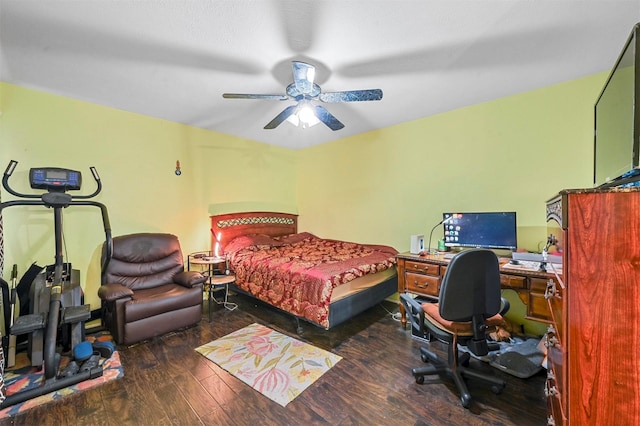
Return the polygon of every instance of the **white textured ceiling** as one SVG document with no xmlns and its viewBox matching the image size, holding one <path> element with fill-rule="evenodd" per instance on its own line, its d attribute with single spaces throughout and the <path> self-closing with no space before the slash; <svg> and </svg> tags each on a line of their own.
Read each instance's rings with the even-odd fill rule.
<svg viewBox="0 0 640 426">
<path fill-rule="evenodd" d="M 301 148 L 609 70 L 617 58 L 634 24 L 640 21 L 640 0 L 625 1 L 603 0 L 286 0 L 73 0 L 0 0 L 0 80 L 10 83 L 284 147 Z M 317 66 L 316 81 L 324 91 L 381 88 L 385 95 L 381 101 L 324 104 L 346 127 L 334 132 L 322 124 L 304 130 L 286 122 L 271 131 L 262 128 L 292 101 L 222 99 L 223 92 L 281 94 L 292 80 L 291 60 L 302 60 Z"/>
</svg>

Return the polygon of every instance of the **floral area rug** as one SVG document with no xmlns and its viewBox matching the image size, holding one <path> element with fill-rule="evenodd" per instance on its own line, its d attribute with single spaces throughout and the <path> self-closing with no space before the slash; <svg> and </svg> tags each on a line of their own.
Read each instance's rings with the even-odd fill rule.
<svg viewBox="0 0 640 426">
<path fill-rule="evenodd" d="M 195 350 L 262 394 L 284 407 L 294 399 L 338 362 L 341 357 L 275 331 L 265 326 L 255 323 L 197 348 Z"/>
<path fill-rule="evenodd" d="M 0 419 L 14 416 L 32 407 L 50 402 L 124 376 L 124 371 L 120 361 L 119 354 L 117 350 L 107 359 L 101 358 L 100 363 L 103 367 L 103 376 L 81 382 L 71 386 L 7 407 L 0 411 Z M 26 351 L 17 354 L 15 366 L 5 371 L 4 378 L 7 395 L 11 395 L 24 390 L 35 388 L 42 385 L 44 377 L 44 367 L 31 367 Z M 89 342 L 111 340 L 111 335 L 107 333 L 97 334 L 85 337 Z M 63 370 L 72 358 L 62 355 L 60 363 L 59 371 Z"/>
</svg>

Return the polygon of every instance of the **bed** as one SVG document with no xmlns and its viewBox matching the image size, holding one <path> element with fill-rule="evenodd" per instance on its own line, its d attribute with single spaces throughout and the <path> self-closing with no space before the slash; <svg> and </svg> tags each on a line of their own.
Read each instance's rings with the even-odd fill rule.
<svg viewBox="0 0 640 426">
<path fill-rule="evenodd" d="M 285 213 L 259 212 L 244 212 L 211 216 L 212 247 L 216 254 L 226 256 L 236 277 L 234 289 L 251 296 L 292 315 L 298 320 L 302 319 L 325 329 L 329 329 L 376 305 L 397 291 L 396 250 L 389 246 L 360 244 L 349 242 L 323 239 L 307 232 L 297 233 L 297 215 Z"/>
</svg>

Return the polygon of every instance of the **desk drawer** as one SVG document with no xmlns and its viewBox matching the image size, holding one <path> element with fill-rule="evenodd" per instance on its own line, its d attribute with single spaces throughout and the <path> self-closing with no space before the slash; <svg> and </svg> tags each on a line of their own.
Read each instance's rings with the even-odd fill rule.
<svg viewBox="0 0 640 426">
<path fill-rule="evenodd" d="M 418 274 L 407 272 L 405 276 L 407 292 L 435 296 L 439 296 L 439 290 L 440 276 L 435 276 Z"/>
<path fill-rule="evenodd" d="M 549 279 L 537 278 L 530 278 L 529 299 L 527 305 L 528 310 L 527 312 L 528 316 L 534 319 L 550 322 L 553 320 L 546 295 L 546 291 Z"/>
<path fill-rule="evenodd" d="M 552 318 L 548 301 L 545 299 L 544 294 L 542 294 L 531 292 L 529 294 L 529 300 L 527 306 L 527 316 L 531 319 L 546 322 L 551 322 Z"/>
<path fill-rule="evenodd" d="M 423 263 L 419 262 L 409 261 L 405 261 L 405 270 L 411 272 L 421 273 L 423 274 L 434 275 L 436 276 L 440 274 L 440 266 L 436 264 Z"/>
<path fill-rule="evenodd" d="M 518 276 L 506 274 L 500 274 L 500 283 L 503 288 L 526 289 L 526 277 L 522 276 Z"/>
</svg>

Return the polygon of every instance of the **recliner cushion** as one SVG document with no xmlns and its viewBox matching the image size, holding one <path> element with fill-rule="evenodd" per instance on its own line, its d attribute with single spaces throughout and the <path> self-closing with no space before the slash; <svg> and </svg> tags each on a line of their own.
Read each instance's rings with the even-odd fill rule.
<svg viewBox="0 0 640 426">
<path fill-rule="evenodd" d="M 125 304 L 124 312 L 125 318 L 127 323 L 161 314 L 167 312 L 202 304 L 202 288 L 199 286 L 192 288 L 188 288 L 175 284 L 166 284 L 151 288 L 136 290 L 131 300 Z"/>
<path fill-rule="evenodd" d="M 441 329 L 451 334 L 455 334 L 459 336 L 473 336 L 472 322 L 455 322 L 442 318 L 439 312 L 439 303 L 424 303 L 421 305 L 425 315 L 425 319 Z M 499 313 L 493 316 L 485 319 L 485 325 L 490 328 L 493 328 L 504 324 L 504 319 Z"/>
<path fill-rule="evenodd" d="M 184 271 L 184 264 L 179 242 L 177 237 L 171 234 L 151 233 L 141 233 L 121 236 L 113 238 L 113 252 L 104 279 L 104 283 L 119 283 L 135 291 L 150 288 L 173 281 L 175 275 Z"/>
</svg>

